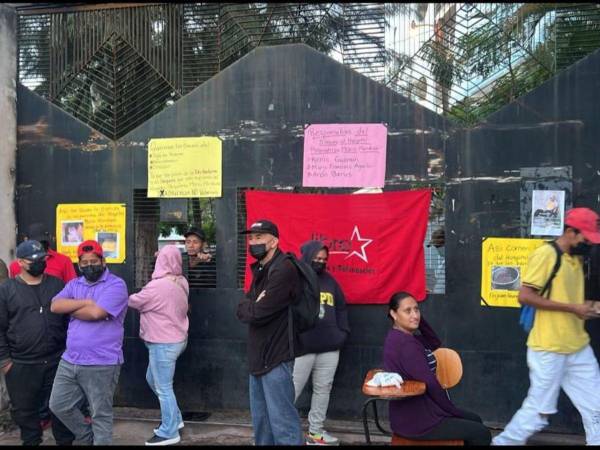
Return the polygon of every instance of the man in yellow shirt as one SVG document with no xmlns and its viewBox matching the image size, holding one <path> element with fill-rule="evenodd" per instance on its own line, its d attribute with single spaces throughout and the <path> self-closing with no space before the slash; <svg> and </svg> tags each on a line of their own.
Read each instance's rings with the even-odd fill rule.
<svg viewBox="0 0 600 450">
<path fill-rule="evenodd" d="M 584 328 L 584 320 L 597 317 L 591 301 L 585 301 L 582 255 L 588 254 L 592 244 L 600 244 L 600 233 L 598 229 L 598 214 L 587 208 L 573 208 L 566 213 L 564 233 L 555 241 L 561 251 L 561 266 L 552 282 L 547 298 L 540 296 L 540 292 L 548 280 L 556 261 L 556 250 L 545 243 L 531 254 L 519 294 L 519 303 L 536 307 L 534 324 L 527 341 L 527 363 L 529 368 L 531 384 L 527 395 L 521 407 L 506 426 L 504 431 L 493 439 L 493 445 L 524 445 L 529 437 L 543 428 L 548 424 L 547 416 L 555 413 L 560 389 L 564 390 L 581 415 L 588 445 L 600 445 L 600 368 L 589 343 L 590 339 Z"/>
</svg>

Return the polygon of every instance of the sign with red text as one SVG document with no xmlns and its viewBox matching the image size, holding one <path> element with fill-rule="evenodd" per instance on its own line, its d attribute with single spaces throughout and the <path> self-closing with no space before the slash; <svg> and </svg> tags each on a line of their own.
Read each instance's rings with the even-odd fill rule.
<svg viewBox="0 0 600 450">
<path fill-rule="evenodd" d="M 385 179 L 387 128 L 384 124 L 312 124 L 305 129 L 304 138 L 303 173 L 303 186 L 320 187 L 383 187 Z"/>
</svg>

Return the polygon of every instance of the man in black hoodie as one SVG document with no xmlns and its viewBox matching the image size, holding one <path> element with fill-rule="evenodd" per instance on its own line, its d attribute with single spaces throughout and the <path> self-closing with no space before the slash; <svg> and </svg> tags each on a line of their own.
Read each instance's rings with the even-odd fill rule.
<svg viewBox="0 0 600 450">
<path fill-rule="evenodd" d="M 339 439 L 329 434 L 322 428 L 325 420 L 334 377 L 338 364 L 340 350 L 349 335 L 350 329 L 348 321 L 345 297 L 341 288 L 337 282 L 326 270 L 329 252 L 327 247 L 320 241 L 312 240 L 306 242 L 301 246 L 302 260 L 311 266 L 318 275 L 321 301 L 319 319 L 315 327 L 305 332 L 300 335 L 300 349 L 299 356 L 295 360 L 293 376 L 296 400 L 299 396 L 312 373 L 312 391 L 311 408 L 308 415 L 309 427 L 306 443 L 310 445 L 339 445 Z"/>
<path fill-rule="evenodd" d="M 240 321 L 249 325 L 248 336 L 249 393 L 255 445 L 303 445 L 303 440 L 300 419 L 294 404 L 294 387 L 292 377 L 294 355 L 289 343 L 288 312 L 298 294 L 298 290 L 301 286 L 297 270 L 285 255 L 278 249 L 279 233 L 276 225 L 267 220 L 258 220 L 243 234 L 249 234 L 249 253 L 258 261 L 251 265 L 252 275 L 252 284 L 244 299 L 238 305 L 237 316 Z"/>
<path fill-rule="evenodd" d="M 17 261 L 22 271 L 16 278 L 7 280 L 0 285 L 0 369 L 4 373 L 7 388 L 11 403 L 11 416 L 20 428 L 23 445 L 38 445 L 42 443 L 43 430 L 40 423 L 39 410 L 51 390 L 58 365 L 66 343 L 66 334 L 69 317 L 65 315 L 55 314 L 50 311 L 50 301 L 64 286 L 62 280 L 45 274 L 46 260 L 46 253 L 40 242 L 33 240 L 28 240 L 20 243 L 16 250 Z M 58 445 L 71 445 L 74 435 L 54 416 L 52 422 L 53 435 Z"/>
</svg>

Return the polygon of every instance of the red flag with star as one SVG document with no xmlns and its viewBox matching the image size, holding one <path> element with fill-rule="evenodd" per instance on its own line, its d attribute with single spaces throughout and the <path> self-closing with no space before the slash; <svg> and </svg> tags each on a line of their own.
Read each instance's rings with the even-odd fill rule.
<svg viewBox="0 0 600 450">
<path fill-rule="evenodd" d="M 319 240 L 329 247 L 329 258 L 327 269 L 341 285 L 348 303 L 359 304 L 387 304 L 392 294 L 399 291 L 409 292 L 418 300 L 425 299 L 425 268 L 423 242 L 426 232 L 431 194 L 429 188 L 409 191 L 389 192 L 377 194 L 296 194 L 250 190 L 246 190 L 247 228 L 260 219 L 267 219 L 275 223 L 279 230 L 279 246 L 282 251 L 291 251 L 301 258 L 300 245 L 309 240 Z M 249 289 L 251 278 L 249 265 L 255 261 L 248 253 L 246 257 L 245 291 Z"/>
</svg>

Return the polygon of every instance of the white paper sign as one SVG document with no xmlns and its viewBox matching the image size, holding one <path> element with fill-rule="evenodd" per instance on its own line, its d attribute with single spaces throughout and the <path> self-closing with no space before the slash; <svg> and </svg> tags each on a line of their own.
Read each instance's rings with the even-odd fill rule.
<svg viewBox="0 0 600 450">
<path fill-rule="evenodd" d="M 532 201 L 532 212 L 531 235 L 536 236 L 558 236 L 563 233 L 564 223 L 565 192 L 552 190 L 533 190 Z"/>
</svg>

